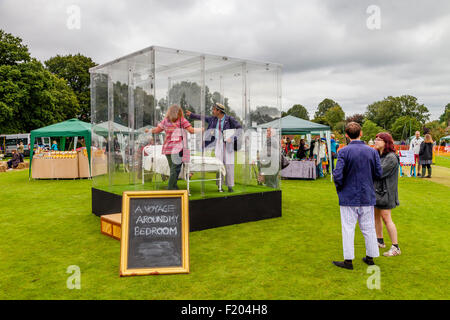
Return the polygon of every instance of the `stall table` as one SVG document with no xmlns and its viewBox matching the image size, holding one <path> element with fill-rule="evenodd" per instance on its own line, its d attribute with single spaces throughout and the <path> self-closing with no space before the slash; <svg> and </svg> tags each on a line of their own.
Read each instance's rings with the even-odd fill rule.
<svg viewBox="0 0 450 320">
<path fill-rule="evenodd" d="M 316 168 L 315 161 L 303 160 L 291 160 L 289 165 L 283 169 L 282 168 L 281 175 L 282 178 L 290 178 L 311 179 L 317 179 L 316 172 Z"/>
</svg>

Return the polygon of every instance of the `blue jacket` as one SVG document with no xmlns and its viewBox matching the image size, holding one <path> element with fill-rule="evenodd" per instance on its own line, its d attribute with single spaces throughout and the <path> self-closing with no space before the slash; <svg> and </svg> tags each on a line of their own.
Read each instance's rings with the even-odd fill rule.
<svg viewBox="0 0 450 320">
<path fill-rule="evenodd" d="M 374 184 L 375 179 L 381 178 L 382 174 L 382 170 L 379 153 L 374 149 L 364 144 L 364 141 L 351 141 L 350 144 L 339 151 L 335 170 L 333 172 L 334 181 L 339 199 L 339 206 L 374 206 L 376 203 Z"/>
<path fill-rule="evenodd" d="M 330 142 L 331 152 L 337 153 L 337 144 L 335 140 L 333 139 L 331 139 Z"/>
<path fill-rule="evenodd" d="M 208 125 L 207 130 L 205 134 L 205 147 L 207 147 L 215 141 L 215 136 L 214 136 L 218 121 L 218 118 L 213 116 L 204 116 L 204 120 Z M 228 115 L 224 115 L 225 118 L 222 130 L 235 129 L 241 129 L 242 127 L 240 123 L 232 117 Z M 191 113 L 190 115 L 190 119 L 200 120 L 202 115 Z M 238 134 L 234 136 L 235 144 L 237 143 L 237 138 Z M 230 147 L 234 146 L 230 143 Z"/>
</svg>

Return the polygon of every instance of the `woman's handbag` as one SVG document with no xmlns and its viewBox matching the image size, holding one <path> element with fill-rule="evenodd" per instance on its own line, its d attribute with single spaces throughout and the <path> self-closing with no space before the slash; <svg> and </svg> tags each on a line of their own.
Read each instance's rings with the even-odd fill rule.
<svg viewBox="0 0 450 320">
<path fill-rule="evenodd" d="M 387 187 L 386 179 L 382 179 L 375 189 L 376 201 L 376 206 L 379 207 L 386 207 L 389 203 L 389 198 L 388 194 Z"/>
</svg>

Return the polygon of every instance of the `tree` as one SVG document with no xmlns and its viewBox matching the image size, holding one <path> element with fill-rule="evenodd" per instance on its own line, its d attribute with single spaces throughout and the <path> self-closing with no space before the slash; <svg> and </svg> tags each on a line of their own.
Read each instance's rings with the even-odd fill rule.
<svg viewBox="0 0 450 320">
<path fill-rule="evenodd" d="M 401 116 L 402 114 L 401 106 L 388 99 L 383 100 L 375 102 L 368 106 L 367 109 L 366 118 L 376 124 L 380 127 L 382 127 L 386 129 L 390 128 L 397 118 Z"/>
<path fill-rule="evenodd" d="M 409 95 L 404 95 L 399 97 L 395 97 L 389 96 L 383 100 L 375 102 L 367 107 L 366 117 L 377 124 L 377 125 L 387 129 L 391 128 L 394 122 L 399 118 L 403 116 L 407 116 L 415 118 L 422 124 L 429 119 L 429 110 L 424 105 L 417 102 L 417 98 Z"/>
<path fill-rule="evenodd" d="M 347 123 L 348 122 L 342 121 L 341 121 L 337 123 L 333 126 L 333 131 L 336 132 L 340 132 L 342 134 L 346 133 L 345 132 L 345 127 Z"/>
<path fill-rule="evenodd" d="M 330 109 L 336 106 L 339 106 L 339 104 L 333 100 L 327 98 L 323 100 L 323 101 L 319 103 L 318 108 L 315 114 L 315 119 L 322 118 L 320 117 L 325 117 L 326 112 Z"/>
<path fill-rule="evenodd" d="M 0 105 L 0 131 L 7 133 L 29 132 L 34 129 L 48 125 L 68 119 L 74 116 L 79 110 L 79 106 L 76 97 L 71 89 L 67 84 L 65 80 L 59 78 L 46 70 L 39 61 L 33 59 L 29 62 L 23 63 L 16 65 L 4 65 L 0 66 Z"/>
<path fill-rule="evenodd" d="M 325 115 L 325 119 L 328 124 L 333 130 L 338 128 L 336 125 L 343 122 L 345 118 L 345 114 L 341 107 L 337 105 L 327 110 Z"/>
<path fill-rule="evenodd" d="M 431 135 L 434 141 L 438 141 L 436 142 L 439 143 L 439 140 L 446 135 L 445 128 L 446 130 L 446 124 L 437 120 L 429 122 L 427 124 L 426 122 L 424 130 L 426 129 Z"/>
<path fill-rule="evenodd" d="M 200 113 L 200 107 L 201 87 L 195 82 L 185 81 L 173 85 L 169 92 L 169 96 L 170 104 L 176 103 L 181 105 L 184 110 L 189 110 L 196 113 Z M 222 97 L 219 92 L 210 93 L 210 90 L 208 86 L 205 86 L 205 115 L 211 115 L 212 106 L 216 102 L 224 101 L 221 103 L 224 105 L 226 113 L 231 116 L 240 121 L 240 119 L 235 112 L 229 105 L 228 98 L 226 97 Z"/>
<path fill-rule="evenodd" d="M 377 134 L 384 131 L 383 128 L 380 127 L 370 120 L 366 120 L 363 125 L 362 128 L 363 135 L 361 139 L 367 142 L 372 139 L 373 141 L 375 138 L 376 134 Z"/>
<path fill-rule="evenodd" d="M 397 119 L 393 124 L 390 131 L 394 140 L 405 140 L 415 133 L 417 131 L 421 131 L 422 126 L 420 122 L 414 117 L 408 116 L 404 116 L 397 118 Z"/>
<path fill-rule="evenodd" d="M 328 123 L 325 117 L 326 116 L 322 116 L 320 117 L 316 117 L 310 121 L 321 124 L 328 125 Z"/>
<path fill-rule="evenodd" d="M 71 55 L 62 56 L 58 55 L 47 60 L 45 64 L 48 70 L 53 73 L 66 80 L 76 95 L 80 107 L 80 111 L 78 118 L 83 121 L 90 122 L 90 113 L 91 109 L 90 102 L 90 76 L 89 69 L 97 65 L 91 58 L 79 54 Z"/>
<path fill-rule="evenodd" d="M 282 117 L 289 115 L 291 115 L 302 119 L 309 120 L 309 115 L 307 110 L 303 105 L 299 104 L 294 104 L 287 112 L 283 112 L 282 115 Z"/>
<path fill-rule="evenodd" d="M 31 59 L 28 49 L 26 45 L 22 44 L 22 39 L 14 36 L 0 29 L 0 65 L 15 65 L 26 62 L 29 62 Z"/>
<path fill-rule="evenodd" d="M 450 103 L 448 103 L 444 108 L 444 113 L 440 116 L 439 121 L 445 123 L 445 125 L 450 126 Z"/>
<path fill-rule="evenodd" d="M 269 122 L 279 118 L 280 113 L 278 109 L 274 107 L 262 106 L 257 106 L 256 109 L 250 112 L 250 121 L 252 125 L 255 121 L 257 125 Z"/>
<path fill-rule="evenodd" d="M 415 118 L 422 124 L 429 120 L 430 114 L 428 108 L 423 104 L 419 104 L 416 97 L 409 95 L 402 95 L 404 96 L 396 97 L 393 99 L 402 106 L 402 115 L 411 117 Z"/>
</svg>

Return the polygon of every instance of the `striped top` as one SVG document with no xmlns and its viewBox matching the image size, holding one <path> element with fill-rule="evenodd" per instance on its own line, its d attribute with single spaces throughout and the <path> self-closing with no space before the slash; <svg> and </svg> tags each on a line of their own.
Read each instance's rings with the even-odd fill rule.
<svg viewBox="0 0 450 320">
<path fill-rule="evenodd" d="M 175 122 L 171 122 L 168 118 L 164 118 L 158 125 L 159 128 L 165 131 L 166 135 L 162 150 L 162 154 L 175 154 L 180 152 L 183 148 L 183 131 L 179 128 L 186 129 L 192 125 L 183 117 Z"/>
</svg>

